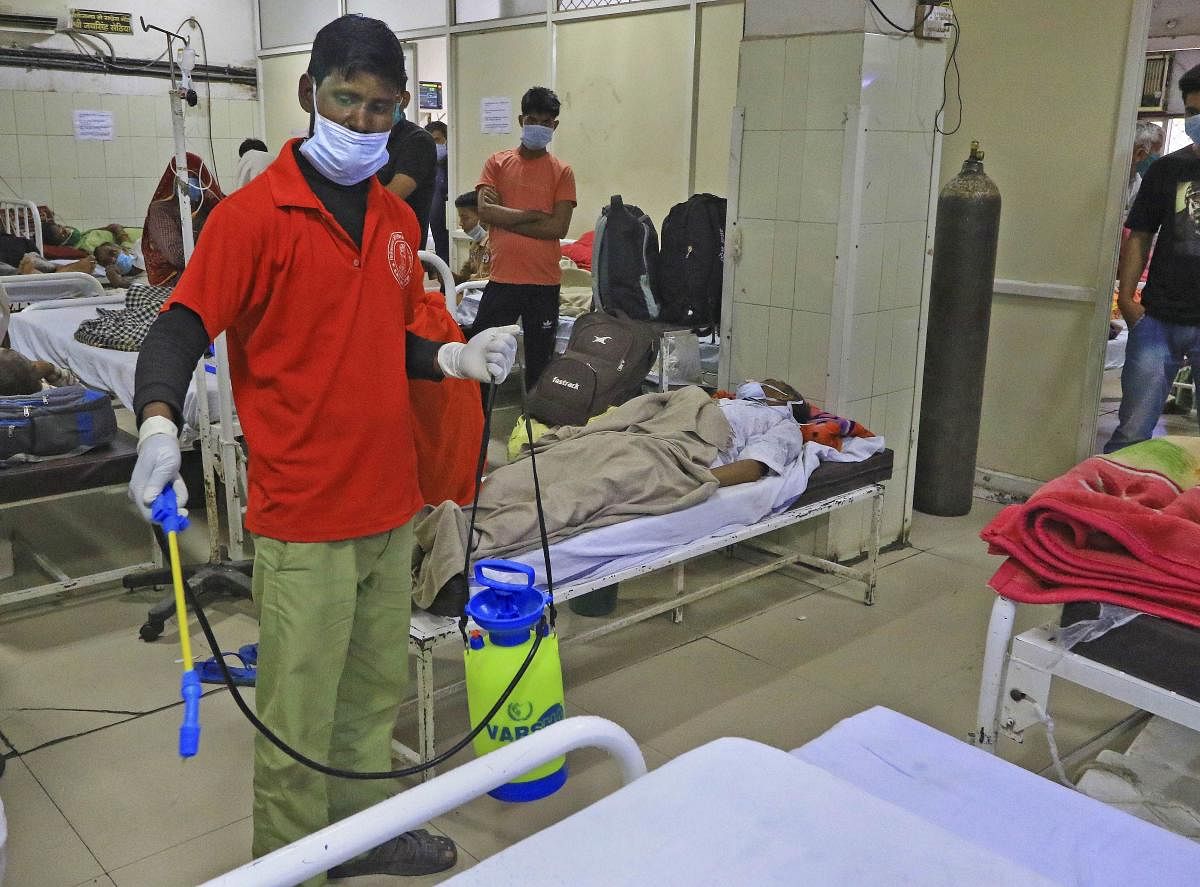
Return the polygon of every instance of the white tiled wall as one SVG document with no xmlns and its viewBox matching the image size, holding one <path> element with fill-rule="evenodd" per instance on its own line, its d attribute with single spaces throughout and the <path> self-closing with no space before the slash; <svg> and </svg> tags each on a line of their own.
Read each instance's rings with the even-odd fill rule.
<svg viewBox="0 0 1200 887">
<path fill-rule="evenodd" d="M 917 352 L 933 153 L 933 116 L 940 102 L 945 46 L 873 34 L 830 34 L 745 41 L 742 46 L 738 101 L 746 110 L 738 213 L 743 249 L 736 269 L 731 381 L 764 376 L 785 377 L 817 404 L 843 410 L 886 437 L 897 458 L 885 513 L 885 540 L 898 536 L 908 507 L 904 500 L 916 386 L 920 383 Z M 853 244 L 853 291 L 835 293 L 839 225 L 856 209 L 842 189 L 848 105 L 860 108 L 864 163 L 857 214 L 860 223 Z M 843 556 L 859 548 L 869 514 L 865 507 L 830 521 L 825 540 L 833 552 Z M 831 345 L 850 355 L 848 375 L 839 386 L 829 386 Z M 851 316 L 846 342 L 830 341 L 844 332 L 833 318 Z M 828 404 L 826 398 L 839 389 L 842 404 Z"/>
<path fill-rule="evenodd" d="M 100 226 L 113 222 L 141 227 L 151 195 L 174 149 L 168 100 L 160 91 L 154 95 L 138 95 L 9 90 L 0 90 L 0 191 L 6 195 L 15 194 L 52 207 L 60 220 L 81 228 Z M 215 156 L 215 172 L 226 191 L 233 188 L 239 143 L 258 132 L 255 100 L 213 97 L 211 145 L 209 139 L 209 110 L 202 91 L 198 107 L 187 109 L 188 148 L 211 164 Z M 110 142 L 78 141 L 73 135 L 73 110 L 105 110 L 113 112 L 115 139 Z"/>
</svg>

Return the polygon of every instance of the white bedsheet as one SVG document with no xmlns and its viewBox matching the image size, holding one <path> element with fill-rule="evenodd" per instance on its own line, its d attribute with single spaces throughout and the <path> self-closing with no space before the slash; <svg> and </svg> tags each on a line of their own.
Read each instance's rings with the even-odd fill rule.
<svg viewBox="0 0 1200 887">
<path fill-rule="evenodd" d="M 95 303 L 80 305 L 67 305 L 51 308 L 30 308 L 12 315 L 9 331 L 12 347 L 29 358 L 45 360 L 72 370 L 88 385 L 111 393 L 127 408 L 132 409 L 135 374 L 138 352 L 125 352 L 86 345 L 75 340 L 74 334 L 80 323 L 97 316 Z M 196 428 L 197 407 L 194 380 L 188 390 L 184 404 L 184 418 L 188 426 Z M 215 420 L 219 414 L 216 376 L 209 373 L 208 390 L 210 415 Z M 121 299 L 116 297 L 114 303 L 104 306 L 113 309 L 121 308 Z"/>
<path fill-rule="evenodd" d="M 551 546 L 551 559 L 556 584 L 581 580 L 600 571 L 612 572 L 646 563 L 665 553 L 712 534 L 739 530 L 784 510 L 806 490 L 811 473 L 824 461 L 847 462 L 862 461 L 886 448 L 884 437 L 849 439 L 841 452 L 813 443 L 805 444 L 799 459 L 789 465 L 782 475 L 764 478 L 756 482 L 721 488 L 709 499 L 688 509 L 661 515 L 652 515 L 589 531 Z M 543 557 L 539 548 L 510 558 L 534 567 L 540 584 L 545 582 Z"/>
<path fill-rule="evenodd" d="M 1098 887 L 1146 884 L 1162 887 L 1197 884 L 1200 870 L 1200 845 L 1136 818 L 985 753 L 957 739 L 888 709 L 876 707 L 839 723 L 792 754 L 971 843 L 1017 859 L 1055 884 Z"/>
</svg>

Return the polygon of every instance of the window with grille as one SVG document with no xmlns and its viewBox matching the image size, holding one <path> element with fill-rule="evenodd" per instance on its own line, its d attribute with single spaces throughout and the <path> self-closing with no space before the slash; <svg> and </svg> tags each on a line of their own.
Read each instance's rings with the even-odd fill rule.
<svg viewBox="0 0 1200 887">
<path fill-rule="evenodd" d="M 642 0 L 558 0 L 558 11 L 563 12 L 581 10 L 587 10 L 633 3 L 640 2 Z"/>
</svg>

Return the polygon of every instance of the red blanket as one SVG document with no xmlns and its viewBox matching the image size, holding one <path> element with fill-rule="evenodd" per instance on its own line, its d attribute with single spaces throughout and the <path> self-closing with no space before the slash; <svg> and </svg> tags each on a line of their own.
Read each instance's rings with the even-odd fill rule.
<svg viewBox="0 0 1200 887">
<path fill-rule="evenodd" d="M 1009 556 L 988 584 L 1001 595 L 1020 602 L 1044 604 L 1083 600 L 1118 604 L 1200 628 L 1200 438 L 1167 438 L 1148 441 L 1107 456 L 1090 458 L 1038 490 L 1026 503 L 1006 508 L 980 533 L 992 553 Z"/>
</svg>

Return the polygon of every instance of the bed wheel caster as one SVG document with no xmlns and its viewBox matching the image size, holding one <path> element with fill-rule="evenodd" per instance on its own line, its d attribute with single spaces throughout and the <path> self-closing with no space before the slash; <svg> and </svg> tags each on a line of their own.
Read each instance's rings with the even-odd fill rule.
<svg viewBox="0 0 1200 887">
<path fill-rule="evenodd" d="M 158 639 L 165 629 L 165 624 L 148 621 L 139 628 L 139 635 L 142 640 L 146 642 L 152 642 Z"/>
</svg>

